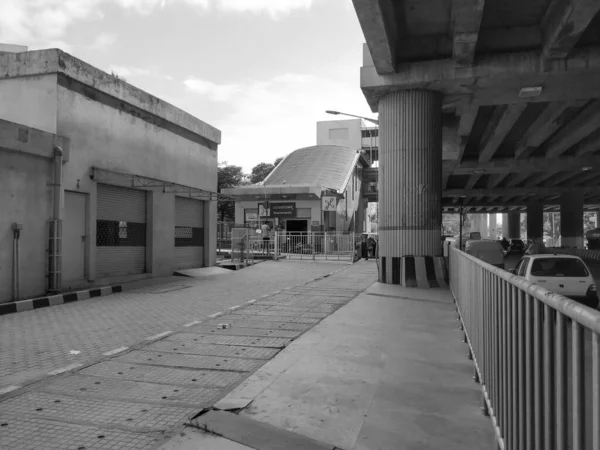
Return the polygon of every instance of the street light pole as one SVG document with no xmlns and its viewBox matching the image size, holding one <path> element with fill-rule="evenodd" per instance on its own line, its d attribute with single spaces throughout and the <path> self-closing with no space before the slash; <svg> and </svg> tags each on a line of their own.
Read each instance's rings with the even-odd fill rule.
<svg viewBox="0 0 600 450">
<path fill-rule="evenodd" d="M 341 115 L 358 118 L 371 122 L 377 125 L 379 125 L 379 121 L 378 120 L 365 117 L 346 113 L 330 110 L 329 110 L 324 111 L 328 114 L 337 115 Z"/>
</svg>

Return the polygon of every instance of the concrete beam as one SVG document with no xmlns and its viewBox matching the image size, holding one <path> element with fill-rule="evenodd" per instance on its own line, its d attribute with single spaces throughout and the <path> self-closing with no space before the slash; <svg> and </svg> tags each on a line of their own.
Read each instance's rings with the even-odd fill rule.
<svg viewBox="0 0 600 450">
<path fill-rule="evenodd" d="M 461 66 L 468 66 L 472 65 L 479 36 L 479 32 L 484 8 L 485 0 L 452 0 L 451 14 L 454 25 L 453 36 L 453 59 L 456 65 Z"/>
<path fill-rule="evenodd" d="M 592 0 L 552 0 L 542 21 L 543 46 L 542 54 L 544 59 L 549 60 L 565 59 L 575 46 L 582 35 L 596 15 L 600 10 L 600 2 Z"/>
<path fill-rule="evenodd" d="M 479 106 L 468 105 L 461 108 L 461 113 L 457 133 L 459 137 L 460 141 L 459 153 L 458 156 L 457 161 L 461 162 L 464 154 L 464 151 L 468 142 L 468 139 L 475 122 L 479 110 Z"/>
<path fill-rule="evenodd" d="M 479 162 L 485 162 L 490 161 L 497 150 L 520 117 L 527 106 L 527 104 L 525 103 L 507 105 L 505 108 L 502 108 L 502 112 L 498 114 L 496 121 L 491 121 L 490 125 L 494 124 L 494 130 L 485 143 L 479 154 Z M 501 107 L 497 107 L 499 110 Z"/>
<path fill-rule="evenodd" d="M 574 147 L 575 151 L 575 156 L 578 157 L 584 156 L 590 153 L 594 153 L 600 150 L 600 128 L 592 133 L 586 138 L 581 141 Z"/>
<path fill-rule="evenodd" d="M 527 158 L 541 145 L 561 127 L 565 124 L 558 119 L 572 103 L 567 102 L 558 102 L 549 104 L 524 134 L 515 147 L 515 158 Z"/>
<path fill-rule="evenodd" d="M 471 176 L 465 186 L 465 189 L 473 189 L 473 188 L 481 176 L 481 175 L 476 174 Z"/>
<path fill-rule="evenodd" d="M 481 174 L 506 174 L 513 173 L 556 172 L 572 170 L 577 171 L 587 166 L 596 167 L 600 167 L 600 156 L 592 155 L 584 156 L 572 156 L 556 158 L 537 157 L 520 160 L 509 158 L 496 159 L 485 163 L 481 163 L 471 160 L 465 161 L 457 165 L 450 161 L 443 161 L 443 172 L 450 172 L 454 175 L 471 175 L 475 171 Z"/>
<path fill-rule="evenodd" d="M 354 7 L 376 70 L 378 74 L 390 74 L 395 72 L 396 64 L 396 44 L 398 40 L 398 31 L 394 6 L 391 0 L 353 0 Z M 400 9 L 404 6 L 400 4 Z"/>
<path fill-rule="evenodd" d="M 557 157 L 565 152 L 570 148 L 597 130 L 600 122 L 600 101 L 595 100 L 588 103 L 581 112 L 557 133 L 544 145 L 546 158 L 552 158 Z"/>
<path fill-rule="evenodd" d="M 395 74 L 380 75 L 373 67 L 361 67 L 361 87 L 373 111 L 377 111 L 379 99 L 391 92 L 404 89 L 429 89 L 445 93 L 444 103 L 452 102 L 462 98 L 469 98 L 472 106 L 538 102 L 571 101 L 581 99 L 600 98 L 600 83 L 596 82 L 600 74 L 600 46 L 588 46 L 574 49 L 565 61 L 554 61 L 547 67 L 540 62 L 541 52 L 535 51 L 480 55 L 473 66 L 457 70 L 452 59 L 419 61 L 401 64 Z M 519 97 L 519 91 L 525 85 L 543 85 L 542 93 L 536 97 Z"/>
<path fill-rule="evenodd" d="M 502 188 L 486 189 L 459 189 L 445 190 L 443 193 L 443 197 L 480 197 L 497 196 L 522 196 L 524 191 L 520 188 Z M 582 191 L 589 193 L 596 193 L 600 192 L 600 186 L 587 186 L 583 187 L 579 186 L 573 187 L 533 187 L 527 189 L 527 195 L 535 195 L 539 196 L 556 195 L 566 192 Z"/>
</svg>

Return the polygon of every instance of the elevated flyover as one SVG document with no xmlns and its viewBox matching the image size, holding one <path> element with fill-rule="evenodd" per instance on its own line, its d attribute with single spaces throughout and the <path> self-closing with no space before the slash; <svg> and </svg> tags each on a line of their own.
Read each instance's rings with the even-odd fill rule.
<svg viewBox="0 0 600 450">
<path fill-rule="evenodd" d="M 352 0 L 366 40 L 360 76 L 360 86 L 373 112 L 380 112 L 380 166 L 379 195 L 382 236 L 381 248 L 383 257 L 400 258 L 408 254 L 437 256 L 433 243 L 437 239 L 441 212 L 457 212 L 460 205 L 472 212 L 528 211 L 532 235 L 541 234 L 543 210 L 562 210 L 563 246 L 582 246 L 582 215 L 584 207 L 596 209 L 600 201 L 600 0 Z"/>
</svg>

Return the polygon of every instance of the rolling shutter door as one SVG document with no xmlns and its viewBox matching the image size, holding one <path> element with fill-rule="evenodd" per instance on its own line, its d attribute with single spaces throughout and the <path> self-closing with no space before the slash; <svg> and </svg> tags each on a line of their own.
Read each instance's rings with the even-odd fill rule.
<svg viewBox="0 0 600 450">
<path fill-rule="evenodd" d="M 204 266 L 204 201 L 194 199 L 179 197 L 175 197 L 175 269 L 199 268 Z"/>
<path fill-rule="evenodd" d="M 145 272 L 146 264 L 146 191 L 98 184 L 97 189 L 97 219 L 96 246 L 96 278 L 139 274 Z"/>
</svg>

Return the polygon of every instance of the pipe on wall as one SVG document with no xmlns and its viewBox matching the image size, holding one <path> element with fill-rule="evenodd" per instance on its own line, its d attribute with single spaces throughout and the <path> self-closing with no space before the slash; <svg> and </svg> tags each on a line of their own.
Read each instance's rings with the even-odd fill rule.
<svg viewBox="0 0 600 450">
<path fill-rule="evenodd" d="M 62 183 L 63 149 L 58 146 L 54 146 L 54 152 L 53 167 L 54 171 L 53 188 L 53 210 L 49 228 L 49 260 L 48 283 L 48 291 L 52 293 L 60 292 L 61 286 L 62 245 L 62 226 L 61 222 L 62 196 L 61 197 Z"/>
</svg>

